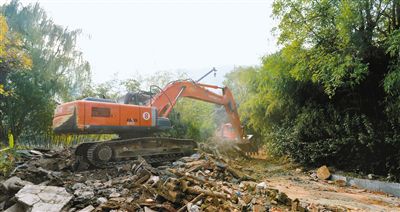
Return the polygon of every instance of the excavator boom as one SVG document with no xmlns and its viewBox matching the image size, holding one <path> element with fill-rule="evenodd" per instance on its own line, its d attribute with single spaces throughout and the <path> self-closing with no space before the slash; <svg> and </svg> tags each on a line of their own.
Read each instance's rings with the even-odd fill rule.
<svg viewBox="0 0 400 212">
<path fill-rule="evenodd" d="M 242 139 L 245 137 L 244 133 L 237 110 L 236 104 L 234 100 L 233 96 L 229 88 L 225 87 L 224 88 L 212 85 L 202 84 L 191 81 L 175 81 L 167 86 L 163 91 L 158 93 L 150 103 L 149 106 L 157 108 L 159 116 L 163 117 L 167 117 L 172 110 L 179 98 L 185 97 L 207 102 L 215 104 L 224 106 L 225 109 L 230 122 L 234 130 L 235 136 L 238 140 Z M 222 91 L 222 94 L 218 94 L 209 90 L 210 89 L 217 89 Z"/>
</svg>

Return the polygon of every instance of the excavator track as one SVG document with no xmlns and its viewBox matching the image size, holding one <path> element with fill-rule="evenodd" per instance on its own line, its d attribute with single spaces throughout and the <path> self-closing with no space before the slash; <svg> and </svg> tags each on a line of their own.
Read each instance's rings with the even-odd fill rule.
<svg viewBox="0 0 400 212">
<path fill-rule="evenodd" d="M 75 168 L 77 170 L 83 170 L 88 168 L 91 166 L 99 168 L 111 167 L 117 163 L 122 163 L 128 160 L 133 160 L 141 156 L 149 163 L 157 163 L 176 160 L 184 156 L 188 156 L 196 152 L 197 143 L 190 139 L 180 139 L 156 137 L 144 137 L 142 138 L 137 138 L 117 140 L 90 142 L 83 143 L 77 146 L 75 150 L 76 161 Z"/>
</svg>

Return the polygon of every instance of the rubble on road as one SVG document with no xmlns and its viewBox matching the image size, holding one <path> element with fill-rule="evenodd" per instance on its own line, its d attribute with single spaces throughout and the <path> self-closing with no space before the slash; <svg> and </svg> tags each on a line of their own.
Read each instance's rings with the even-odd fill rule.
<svg viewBox="0 0 400 212">
<path fill-rule="evenodd" d="M 330 178 L 331 174 L 327 166 L 323 165 L 325 166 L 321 166 L 317 171 L 317 173 L 316 173 L 318 178 L 322 180 L 328 180 Z"/>
<path fill-rule="evenodd" d="M 0 190 L 0 210 L 18 211 L 20 207 L 38 211 L 44 208 L 48 211 L 177 211 L 188 211 L 192 212 L 205 211 L 306 211 L 305 206 L 298 199 L 292 200 L 286 194 L 268 186 L 268 182 L 261 182 L 257 181 L 243 171 L 241 167 L 232 160 L 224 159 L 204 152 L 195 154 L 189 157 L 184 157 L 172 163 L 157 164 L 157 166 L 150 165 L 141 157 L 133 161 L 120 162 L 108 168 L 87 170 L 78 172 L 72 172 L 73 161 L 70 151 L 55 152 L 49 151 L 24 151 L 25 157 L 13 172 L 13 176 L 1 184 L 5 189 Z"/>
</svg>

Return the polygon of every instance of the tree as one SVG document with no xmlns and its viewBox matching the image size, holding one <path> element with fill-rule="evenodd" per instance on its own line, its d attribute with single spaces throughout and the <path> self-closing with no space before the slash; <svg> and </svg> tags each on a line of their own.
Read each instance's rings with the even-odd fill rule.
<svg viewBox="0 0 400 212">
<path fill-rule="evenodd" d="M 230 84 L 239 88 L 246 84 L 247 97 L 242 101 L 240 109 L 247 119 L 250 127 L 264 138 L 270 152 L 279 155 L 285 155 L 306 165 L 316 166 L 326 164 L 353 171 L 364 171 L 369 173 L 384 174 L 390 173 L 399 176 L 400 172 L 400 118 L 400 80 L 399 68 L 400 42 L 400 0 L 362 0 L 358 1 L 342 0 L 275 0 L 273 6 L 274 17 L 280 21 L 276 29 L 279 35 L 278 42 L 282 47 L 281 51 L 264 57 L 260 66 L 245 80 L 235 71 L 228 75 L 234 82 Z M 242 89 L 232 89 L 240 95 Z"/>
<path fill-rule="evenodd" d="M 2 117 L 0 120 L 0 140 L 2 141 L 6 140 L 8 131 L 4 126 L 5 124 L 3 119 L 5 116 L 5 111 L 1 109 L 5 107 L 5 100 L 14 96 L 13 90 L 6 89 L 5 85 L 7 82 L 8 76 L 14 72 L 25 71 L 31 68 L 32 62 L 29 56 L 23 47 L 22 42 L 18 34 L 9 31 L 8 25 L 4 16 L 0 15 L 0 117 Z"/>
<path fill-rule="evenodd" d="M 7 75 L 12 71 L 16 71 L 20 69 L 25 70 L 30 69 L 32 65 L 32 62 L 29 56 L 24 50 L 22 46 L 22 41 L 19 39 L 18 34 L 10 32 L 5 17 L 0 15 L 0 95 L 6 95 L 6 92 L 4 90 L 4 85 L 6 81 Z"/>
<path fill-rule="evenodd" d="M 129 79 L 122 80 L 120 84 L 124 87 L 125 87 L 126 92 L 135 92 L 139 90 L 140 90 L 141 83 L 136 79 L 129 78 Z"/>
<path fill-rule="evenodd" d="M 223 83 L 226 86 L 231 89 L 231 90 L 235 95 L 235 100 L 238 105 L 241 105 L 241 103 L 246 101 L 250 96 L 248 95 L 251 89 L 250 85 L 254 83 L 255 81 L 255 76 L 259 70 L 259 67 L 235 67 L 231 72 L 227 73 L 224 77 L 225 79 Z"/>
<path fill-rule="evenodd" d="M 327 95 L 334 99 L 338 100 L 345 96 L 351 96 L 360 101 L 353 101 L 353 106 L 366 108 L 362 111 L 378 117 L 382 115 L 383 108 L 379 106 L 385 99 L 386 94 L 397 94 L 398 74 L 398 41 L 400 14 L 400 2 L 396 0 L 382 0 L 342 1 L 336 0 L 332 1 L 318 0 L 296 0 L 292 1 L 276 0 L 274 4 L 274 16 L 280 20 L 279 29 L 279 43 L 284 46 L 283 53 L 289 60 L 294 62 L 295 66 L 290 72 L 295 79 L 302 80 L 308 80 L 323 86 Z"/>
<path fill-rule="evenodd" d="M 48 17 L 45 11 L 40 7 L 38 3 L 22 6 L 17 0 L 13 0 L 10 4 L 5 5 L 0 9 L 7 19 L 10 29 L 20 34 L 24 42 L 23 44 L 30 54 L 33 62 L 32 71 L 38 70 L 38 74 L 44 80 L 50 83 L 49 86 L 55 89 L 48 90 L 54 95 L 58 95 L 62 100 L 70 100 L 75 95 L 80 93 L 84 88 L 90 84 L 90 66 L 88 62 L 84 60 L 83 55 L 76 47 L 76 41 L 82 30 L 70 30 L 54 23 L 52 19 Z"/>
<path fill-rule="evenodd" d="M 82 99 L 86 97 L 93 97 L 111 99 L 116 100 L 121 97 L 130 92 L 133 93 L 139 91 L 141 87 L 141 83 L 139 82 L 141 78 L 139 75 L 137 79 L 130 78 L 122 80 L 118 78 L 118 74 L 114 74 L 112 78 L 101 83 L 96 84 L 86 87 L 83 91 L 81 95 L 75 99 Z"/>
<path fill-rule="evenodd" d="M 1 118 L 1 129 L 10 129 L 17 141 L 21 134 L 38 133 L 48 133 L 51 125 L 52 114 L 55 107 L 56 101 L 70 100 L 79 95 L 90 83 L 90 66 L 88 62 L 83 59 L 83 55 L 76 47 L 76 40 L 80 33 L 80 30 L 70 30 L 54 23 L 51 19 L 47 17 L 46 12 L 37 4 L 31 4 L 23 7 L 19 2 L 14 0 L 0 7 L 0 13 L 6 18 L 9 31 L 17 34 L 20 39 L 18 46 L 22 47 L 31 60 L 30 71 L 24 72 L 11 72 L 3 79 L 8 82 L 4 85 L 4 89 L 14 94 L 7 97 L 2 103 L 0 110 L 3 114 Z"/>
</svg>

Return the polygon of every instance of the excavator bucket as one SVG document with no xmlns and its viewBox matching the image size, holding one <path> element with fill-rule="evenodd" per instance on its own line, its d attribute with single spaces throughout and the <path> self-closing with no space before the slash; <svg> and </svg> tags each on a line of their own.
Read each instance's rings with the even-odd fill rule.
<svg viewBox="0 0 400 212">
<path fill-rule="evenodd" d="M 259 144 L 253 139 L 253 135 L 247 135 L 243 138 L 241 139 L 237 139 L 237 134 L 231 123 L 226 123 L 222 125 L 221 125 L 218 131 L 217 132 L 217 137 L 218 137 L 223 140 L 234 143 L 234 148 L 242 153 L 247 156 L 250 156 L 257 155 L 259 151 Z"/>
<path fill-rule="evenodd" d="M 199 145 L 199 148 L 206 152 L 212 153 L 219 156 L 224 156 L 235 157 L 234 155 L 248 158 L 261 159 L 262 151 L 262 146 L 258 145 L 259 143 L 252 140 L 235 140 L 223 139 L 218 136 L 214 136 Z"/>
<path fill-rule="evenodd" d="M 253 156 L 257 156 L 259 153 L 260 149 L 260 145 L 256 141 L 249 139 L 245 139 L 236 143 L 237 148 L 238 146 L 238 150 L 239 150 L 247 156 L 251 157 Z"/>
</svg>

